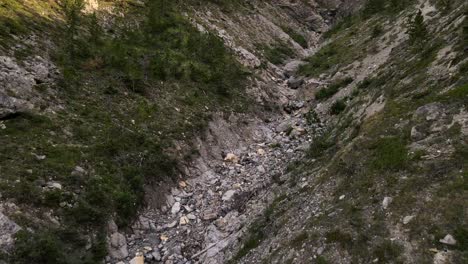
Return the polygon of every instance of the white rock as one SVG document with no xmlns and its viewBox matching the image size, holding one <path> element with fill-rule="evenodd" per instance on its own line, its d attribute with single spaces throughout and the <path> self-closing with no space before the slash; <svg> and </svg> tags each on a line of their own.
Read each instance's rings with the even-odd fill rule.
<svg viewBox="0 0 468 264">
<path fill-rule="evenodd" d="M 239 157 L 232 153 L 229 153 L 229 155 L 228 153 L 224 159 L 224 161 L 225 161 L 233 163 L 238 163 L 239 161 Z"/>
<path fill-rule="evenodd" d="M 345 195 L 341 195 L 339 198 L 339 200 L 343 200 L 345 197 Z"/>
<path fill-rule="evenodd" d="M 391 197 L 384 197 L 382 204 L 383 209 L 387 209 L 391 202 L 392 202 L 393 198 Z"/>
<path fill-rule="evenodd" d="M 166 225 L 168 228 L 172 228 L 176 226 L 177 225 L 177 221 L 174 221 Z"/>
<path fill-rule="evenodd" d="M 409 223 L 415 216 L 413 215 L 409 215 L 411 216 L 405 216 L 403 219 L 403 224 L 405 224 L 405 225 Z"/>
<path fill-rule="evenodd" d="M 257 152 L 257 154 L 261 156 L 265 155 L 265 153 L 266 153 L 264 149 L 258 149 Z"/>
<path fill-rule="evenodd" d="M 60 183 L 56 182 L 48 182 L 47 185 L 48 188 L 55 189 L 62 189 L 62 185 Z"/>
<path fill-rule="evenodd" d="M 257 170 L 261 173 L 265 173 L 267 171 L 265 169 L 262 165 L 258 165 L 260 166 L 257 166 Z"/>
<path fill-rule="evenodd" d="M 38 160 L 42 160 L 46 159 L 46 155 L 38 155 L 34 154 L 35 158 Z"/>
<path fill-rule="evenodd" d="M 225 201 L 230 201 L 236 192 L 235 190 L 228 190 L 227 193 L 226 191 L 222 197 L 222 200 Z"/>
<path fill-rule="evenodd" d="M 193 214 L 189 214 L 188 213 L 187 218 L 191 220 L 195 220 L 198 218 Z"/>
<path fill-rule="evenodd" d="M 151 247 L 147 246 L 146 246 L 143 248 L 145 252 L 149 252 L 153 250 Z"/>
<path fill-rule="evenodd" d="M 180 219 L 179 224 L 181 225 L 185 225 L 189 223 L 190 221 L 188 217 L 186 216 L 182 216 Z"/>
<path fill-rule="evenodd" d="M 175 202 L 172 207 L 171 209 L 171 213 L 173 214 L 177 214 L 180 210 L 181 209 L 181 205 L 180 202 Z"/>
<path fill-rule="evenodd" d="M 444 244 L 451 245 L 455 245 L 457 242 L 452 235 L 448 234 L 443 238 L 438 241 Z"/>
<path fill-rule="evenodd" d="M 144 264 L 144 257 L 141 253 L 137 253 L 136 255 L 137 256 L 133 258 L 130 262 L 130 264 Z"/>
</svg>

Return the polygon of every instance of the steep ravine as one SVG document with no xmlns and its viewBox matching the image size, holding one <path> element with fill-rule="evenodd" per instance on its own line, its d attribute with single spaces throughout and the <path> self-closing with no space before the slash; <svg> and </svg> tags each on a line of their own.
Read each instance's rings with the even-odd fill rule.
<svg viewBox="0 0 468 264">
<path fill-rule="evenodd" d="M 58 1 L 28 7 L 22 1 L 9 0 L 0 7 L 0 27 L 9 26 L 7 33 L 0 32 L 0 143 L 9 151 L 0 151 L 0 263 L 93 263 L 126 264 L 317 263 L 411 263 L 456 264 L 468 261 L 468 191 L 467 187 L 468 143 L 468 27 L 466 2 L 461 0 L 330 1 L 322 0 L 187 1 L 165 6 L 166 1 L 88 1 L 79 14 L 82 24 L 68 46 L 50 39 L 66 28 Z M 50 34 L 38 34 L 54 23 L 58 28 L 50 28 Z M 84 53 L 74 58 L 74 49 Z"/>
<path fill-rule="evenodd" d="M 149 207 L 140 213 L 130 232 L 118 231 L 113 223 L 109 225 L 111 262 L 124 259 L 131 260 L 161 261 L 165 263 L 227 263 L 236 251 L 249 223 L 256 219 L 276 197 L 270 186 L 286 181 L 284 172 L 290 163 L 303 157 L 313 134 L 322 130 L 322 124 L 310 124 L 301 116 L 308 111 L 298 87 L 303 81 L 293 75 L 301 64 L 301 60 L 316 51 L 320 35 L 331 24 L 319 12 L 329 13 L 329 19 L 333 19 L 339 5 L 335 3 L 327 7 L 319 8 L 316 3 L 309 4 L 280 1 L 269 3 L 254 1 L 251 9 L 225 13 L 215 6 L 203 7 L 194 11 L 193 23 L 202 31 L 208 30 L 219 35 L 237 55 L 241 63 L 256 72 L 258 78 L 254 86 L 249 87 L 249 93 L 261 104 L 271 104 L 281 108 L 270 113 L 265 113 L 258 116 L 232 115 L 226 119 L 220 117 L 211 122 L 208 131 L 195 142 L 200 156 L 185 166 L 185 176 L 165 196 L 165 204 L 160 208 Z M 271 45 L 290 45 L 295 54 L 288 54 L 282 63 L 275 65 L 271 63 L 263 48 L 259 48 L 260 43 Z M 304 35 L 308 46 L 302 48 L 291 36 L 284 32 L 284 28 L 291 28 Z M 147 196 L 152 199 L 150 190 Z"/>
<path fill-rule="evenodd" d="M 125 244 L 120 241 L 121 235 L 116 233 L 111 236 L 111 244 L 116 255 L 128 250 L 131 257 L 139 252 L 143 253 L 146 259 L 171 260 L 175 263 L 190 261 L 198 263 L 224 263 L 231 257 L 223 252 L 235 249 L 243 232 L 241 228 L 264 212 L 266 207 L 275 197 L 271 186 L 275 183 L 286 181 L 283 173 L 291 162 L 302 157 L 309 145 L 311 131 L 320 131 L 320 125 L 309 126 L 304 119 L 295 117 L 303 106 L 297 106 L 290 115 L 282 116 L 251 128 L 262 135 L 261 139 L 254 140 L 242 139 L 254 142 L 239 149 L 225 149 L 223 159 L 211 159 L 206 157 L 203 161 L 195 160 L 193 165 L 199 168 L 188 173 L 188 178 L 183 180 L 166 195 L 166 205 L 159 210 L 148 210 L 141 214 Z M 229 135 L 223 134 L 223 140 L 229 139 Z M 282 89 L 289 89 L 286 85 Z"/>
</svg>

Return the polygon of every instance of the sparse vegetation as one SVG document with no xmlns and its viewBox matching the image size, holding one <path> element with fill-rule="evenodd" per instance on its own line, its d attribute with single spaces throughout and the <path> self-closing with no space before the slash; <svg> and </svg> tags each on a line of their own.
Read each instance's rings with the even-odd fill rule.
<svg viewBox="0 0 468 264">
<path fill-rule="evenodd" d="M 305 49 L 308 48 L 308 43 L 305 37 L 301 34 L 297 32 L 290 28 L 284 27 L 283 28 L 284 32 L 288 34 L 292 39 L 302 47 Z"/>
<path fill-rule="evenodd" d="M 346 106 L 347 106 L 345 101 L 343 100 L 336 100 L 332 105 L 330 109 L 330 114 L 333 115 L 337 115 L 345 110 Z"/>
<path fill-rule="evenodd" d="M 282 64 L 285 60 L 293 56 L 294 54 L 294 50 L 288 46 L 288 44 L 283 42 L 279 42 L 271 46 L 265 45 L 261 45 L 259 46 L 261 50 L 263 50 L 265 58 L 270 62 L 276 65 Z"/>
<path fill-rule="evenodd" d="M 338 92 L 340 88 L 344 87 L 348 85 L 354 81 L 351 77 L 348 77 L 343 79 L 338 80 L 331 84 L 327 87 L 320 90 L 315 94 L 315 98 L 318 100 L 328 99 Z"/>
</svg>

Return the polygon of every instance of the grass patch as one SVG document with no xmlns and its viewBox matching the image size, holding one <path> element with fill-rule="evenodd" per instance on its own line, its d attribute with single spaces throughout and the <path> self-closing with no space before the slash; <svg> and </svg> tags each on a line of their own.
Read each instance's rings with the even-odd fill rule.
<svg viewBox="0 0 468 264">
<path fill-rule="evenodd" d="M 395 137 L 385 137 L 377 140 L 374 144 L 374 158 L 371 164 L 372 168 L 373 168 L 379 171 L 385 171 L 389 170 L 394 171 L 402 169 L 406 167 L 408 160 L 408 155 L 406 146 L 404 142 L 401 138 Z"/>
<path fill-rule="evenodd" d="M 282 27 L 283 31 L 289 35 L 292 39 L 302 47 L 305 49 L 308 48 L 308 44 L 306 38 L 301 34 L 297 32 L 290 28 Z"/>
<path fill-rule="evenodd" d="M 403 246 L 399 244 L 396 242 L 388 240 L 385 240 L 376 246 L 373 251 L 374 255 L 378 258 L 380 262 L 388 263 L 391 262 L 403 263 L 401 259 L 401 256 L 403 252 Z"/>
<path fill-rule="evenodd" d="M 294 56 L 295 53 L 293 49 L 289 47 L 287 43 L 281 41 L 281 42 L 276 43 L 271 46 L 265 45 L 259 45 L 260 50 L 262 50 L 266 59 L 273 64 L 278 65 L 282 64 L 285 60 L 293 56 Z"/>
<path fill-rule="evenodd" d="M 342 88 L 348 85 L 353 82 L 353 78 L 349 77 L 346 78 L 342 79 L 341 79 L 334 82 L 327 87 L 320 90 L 315 94 L 315 98 L 318 100 L 323 100 L 327 99 L 331 97 L 335 94 Z"/>
</svg>

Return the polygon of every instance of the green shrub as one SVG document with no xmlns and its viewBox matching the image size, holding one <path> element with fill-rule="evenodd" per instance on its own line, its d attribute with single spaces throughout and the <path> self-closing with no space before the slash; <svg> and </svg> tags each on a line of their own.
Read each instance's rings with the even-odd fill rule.
<svg viewBox="0 0 468 264">
<path fill-rule="evenodd" d="M 342 51 L 341 48 L 342 43 L 338 44 L 333 42 L 322 48 L 316 53 L 312 56 L 307 58 L 306 61 L 307 63 L 300 66 L 299 69 L 299 73 L 306 76 L 315 77 L 328 70 L 335 66 L 339 65 L 343 58 L 340 56 Z"/>
<path fill-rule="evenodd" d="M 336 23 L 327 31 L 322 34 L 323 38 L 327 39 L 331 37 L 337 33 L 345 29 L 349 28 L 355 23 L 358 18 L 358 16 L 355 16 L 349 15 L 339 19 L 337 23 Z"/>
<path fill-rule="evenodd" d="M 283 28 L 283 31 L 289 35 L 292 39 L 302 47 L 305 49 L 308 48 L 308 44 L 306 38 L 301 34 L 297 32 L 290 28 Z"/>
<path fill-rule="evenodd" d="M 66 261 L 65 250 L 62 243 L 58 240 L 56 235 L 51 232 L 41 232 L 34 234 L 30 233 L 27 231 L 21 230 L 16 234 L 16 238 L 14 256 L 16 263 L 35 263 L 40 264 L 55 263 L 59 264 L 64 263 L 70 263 Z"/>
<path fill-rule="evenodd" d="M 342 247 L 347 248 L 351 247 L 353 244 L 353 239 L 351 234 L 350 233 L 344 232 L 338 229 L 334 229 L 334 230 L 327 232 L 325 235 L 327 242 L 340 244 Z"/>
<path fill-rule="evenodd" d="M 385 240 L 385 241 L 377 245 L 373 252 L 376 257 L 381 261 L 385 263 L 393 262 L 394 261 L 398 260 L 403 252 L 403 246 L 395 242 L 389 240 Z"/>
<path fill-rule="evenodd" d="M 336 100 L 332 105 L 330 110 L 330 114 L 335 115 L 337 115 L 343 111 L 344 111 L 347 105 L 345 101 L 343 100 Z"/>
<path fill-rule="evenodd" d="M 378 37 L 379 36 L 383 33 L 383 30 L 381 25 L 375 25 L 372 30 L 371 37 L 374 38 Z"/>
<path fill-rule="evenodd" d="M 287 44 L 283 42 L 279 42 L 281 43 L 275 43 L 274 45 L 270 46 L 261 46 L 262 51 L 263 50 L 264 54 L 268 61 L 276 65 L 282 64 L 286 59 L 292 57 L 294 54 L 294 50 L 287 46 Z"/>
<path fill-rule="evenodd" d="M 328 150 L 331 147 L 335 145 L 334 140 L 330 138 L 328 134 L 325 134 L 314 138 L 310 147 L 306 154 L 308 158 L 317 158 L 323 155 L 327 149 Z"/>
<path fill-rule="evenodd" d="M 353 82 L 353 78 L 349 77 L 342 79 L 336 81 L 327 87 L 320 90 L 315 94 L 315 98 L 318 100 L 328 99 L 338 92 L 340 88 L 344 87 L 348 85 Z"/>
</svg>

